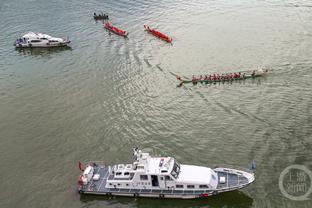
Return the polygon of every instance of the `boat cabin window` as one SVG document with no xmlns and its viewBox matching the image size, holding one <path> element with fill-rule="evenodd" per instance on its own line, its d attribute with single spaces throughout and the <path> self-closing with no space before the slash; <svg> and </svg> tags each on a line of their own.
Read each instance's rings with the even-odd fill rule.
<svg viewBox="0 0 312 208">
<path fill-rule="evenodd" d="M 161 173 L 167 173 L 169 171 L 165 170 L 161 170 Z"/>
<path fill-rule="evenodd" d="M 129 163 L 127 166 L 126 164 L 126 169 L 131 169 L 132 167 L 131 163 L 130 165 Z"/>
<path fill-rule="evenodd" d="M 180 170 L 180 165 L 176 160 L 173 166 L 173 170 L 172 168 L 171 175 L 175 178 L 177 178 L 179 174 Z"/>
<path fill-rule="evenodd" d="M 47 38 L 39 38 L 42 40 L 47 40 Z"/>
<path fill-rule="evenodd" d="M 168 180 L 169 181 L 173 179 L 169 176 L 165 176 L 165 180 Z"/>
<path fill-rule="evenodd" d="M 199 185 L 199 188 L 208 188 L 208 186 L 206 185 Z"/>
<path fill-rule="evenodd" d="M 148 180 L 148 176 L 146 175 L 140 175 L 140 180 Z"/>
<path fill-rule="evenodd" d="M 125 177 L 127 175 L 129 175 L 129 172 L 124 172 Z"/>
<path fill-rule="evenodd" d="M 192 189 L 196 187 L 193 185 L 187 185 L 187 188 Z"/>
<path fill-rule="evenodd" d="M 182 185 L 176 185 L 176 188 L 184 188 L 184 186 Z"/>
<path fill-rule="evenodd" d="M 41 40 L 31 40 L 32 43 L 39 42 L 41 42 Z"/>
<path fill-rule="evenodd" d="M 121 175 L 123 173 L 119 172 L 116 172 L 116 175 Z"/>
</svg>

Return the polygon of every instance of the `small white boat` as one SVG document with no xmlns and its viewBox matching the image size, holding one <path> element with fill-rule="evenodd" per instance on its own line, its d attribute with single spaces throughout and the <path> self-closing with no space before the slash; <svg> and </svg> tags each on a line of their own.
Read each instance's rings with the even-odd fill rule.
<svg viewBox="0 0 312 208">
<path fill-rule="evenodd" d="M 45 48 L 54 47 L 67 46 L 70 42 L 71 41 L 67 38 L 59 38 L 53 37 L 49 35 L 45 34 L 32 32 L 28 32 L 20 38 L 16 39 L 14 46 L 17 48 Z"/>
<path fill-rule="evenodd" d="M 144 153 L 136 148 L 134 151 L 135 161 L 131 164 L 119 164 L 111 166 L 98 162 L 91 162 L 83 169 L 79 161 L 79 168 L 82 172 L 78 179 L 78 189 L 79 193 L 84 194 L 111 195 L 142 197 L 169 198 L 186 199 L 207 197 L 209 196 L 224 192 L 236 190 L 247 186 L 255 180 L 254 172 L 252 170 L 224 165 L 212 168 L 200 166 L 180 164 L 174 157 L 151 157 L 148 153 Z"/>
</svg>

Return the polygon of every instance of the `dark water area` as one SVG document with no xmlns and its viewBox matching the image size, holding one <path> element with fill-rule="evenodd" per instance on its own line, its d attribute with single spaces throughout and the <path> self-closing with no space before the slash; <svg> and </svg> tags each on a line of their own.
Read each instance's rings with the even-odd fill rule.
<svg viewBox="0 0 312 208">
<path fill-rule="evenodd" d="M 312 207 L 312 200 L 294 201 L 284 197 L 279 188 L 279 176 L 288 165 L 300 164 L 312 171 L 312 111 L 312 2 L 291 0 L 281 1 L 266 0 L 262 1 L 237 0 L 229 1 L 196 0 L 192 1 L 181 0 L 137 1 L 118 0 L 114 1 L 100 0 L 83 1 L 73 0 L 0 0 L 0 7 L 0 165 L 0 207 L 228 207 Z M 109 164 L 131 162 L 132 147 L 137 146 L 157 155 L 174 156 L 182 163 L 202 165 L 223 164 L 246 166 L 254 159 L 257 164 L 256 181 L 245 189 L 198 200 L 169 200 L 82 196 L 77 193 L 77 161 L 103 160 Z M 271 72 L 264 78 L 231 83 L 177 87 L 178 82 L 172 73 L 190 77 L 195 74 L 221 73 L 252 69 L 259 66 L 267 66 Z M 58 37 L 68 36 L 72 40 L 71 48 L 40 50 L 14 50 L 13 43 L 15 38 L 29 31 L 42 32 Z M 114 25 L 129 32 L 129 39 L 107 34 L 101 22 L 95 22 L 92 17 L 93 11 L 106 11 Z M 146 33 L 143 28 L 144 23 L 158 29 L 173 38 L 173 45 L 168 44 Z"/>
</svg>

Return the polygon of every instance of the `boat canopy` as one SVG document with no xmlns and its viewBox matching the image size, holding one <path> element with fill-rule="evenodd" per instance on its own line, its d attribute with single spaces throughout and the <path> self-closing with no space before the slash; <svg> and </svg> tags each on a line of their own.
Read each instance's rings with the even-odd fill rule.
<svg viewBox="0 0 312 208">
<path fill-rule="evenodd" d="M 64 39 L 60 38 L 53 37 L 49 35 L 41 33 L 29 32 L 22 36 L 22 38 L 23 38 L 31 40 L 41 39 L 45 39 L 53 41 L 62 42 L 63 40 Z"/>
</svg>

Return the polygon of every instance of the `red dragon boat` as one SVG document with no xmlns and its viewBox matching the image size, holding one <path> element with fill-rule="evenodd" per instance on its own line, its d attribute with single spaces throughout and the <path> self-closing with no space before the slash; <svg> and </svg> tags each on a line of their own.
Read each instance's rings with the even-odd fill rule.
<svg viewBox="0 0 312 208">
<path fill-rule="evenodd" d="M 126 37 L 127 37 L 128 33 L 125 31 L 117 28 L 113 26 L 108 22 L 105 22 L 104 27 L 105 28 L 114 33 L 121 36 Z"/>
<path fill-rule="evenodd" d="M 161 33 L 160 32 L 150 28 L 149 26 L 145 25 L 144 26 L 144 27 L 148 32 L 157 37 L 169 43 L 173 42 L 172 41 L 172 39 L 165 35 Z"/>
</svg>

